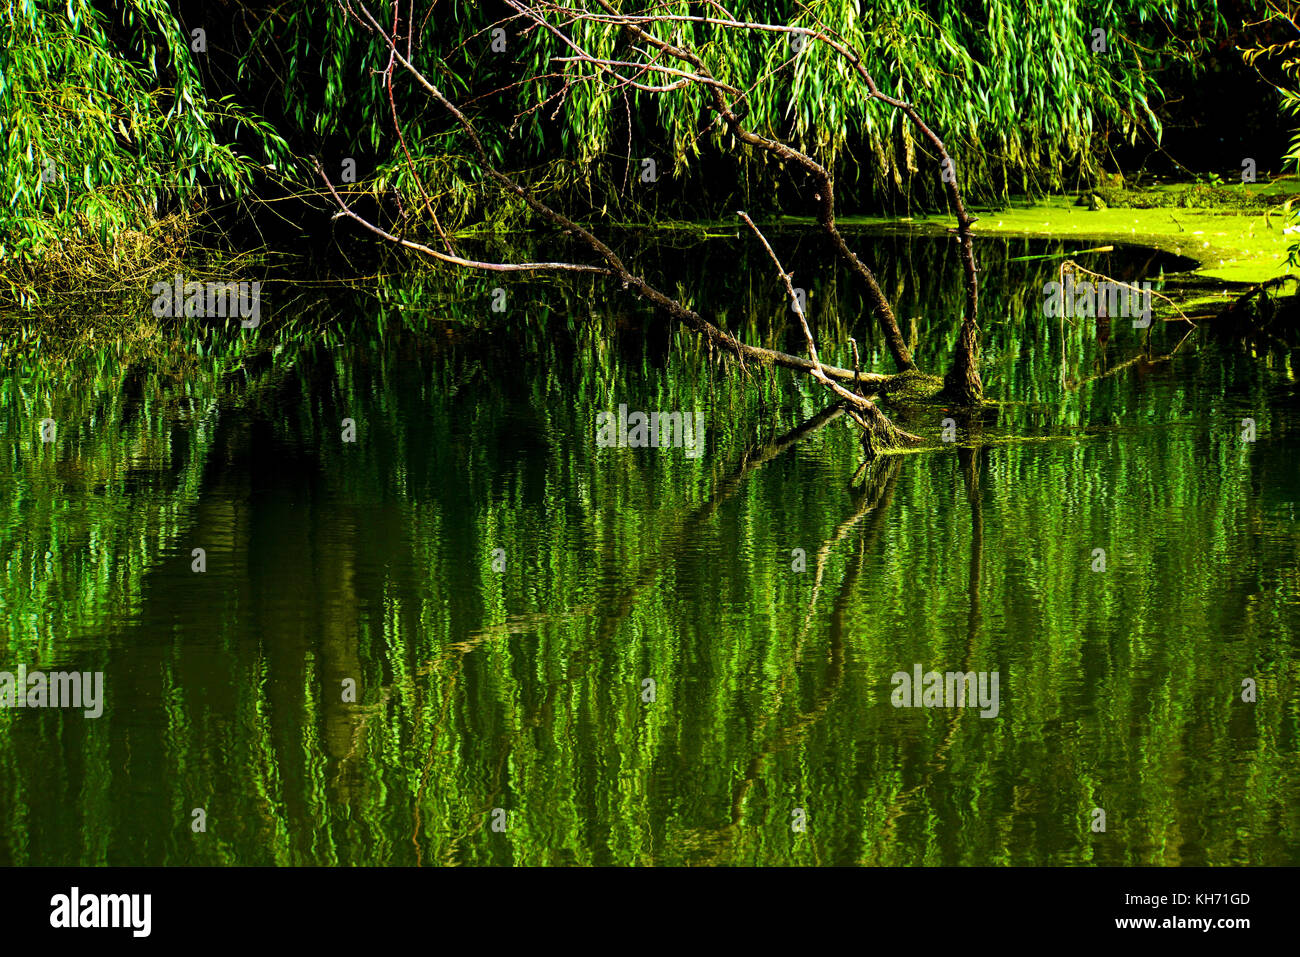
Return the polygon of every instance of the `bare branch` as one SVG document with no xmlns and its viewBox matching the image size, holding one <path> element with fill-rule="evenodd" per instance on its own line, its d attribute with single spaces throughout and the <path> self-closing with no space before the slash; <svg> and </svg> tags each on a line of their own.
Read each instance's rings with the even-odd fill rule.
<svg viewBox="0 0 1300 957">
<path fill-rule="evenodd" d="M 830 389 L 840 398 L 859 411 L 878 411 L 870 400 L 847 390 L 826 376 L 818 356 L 816 346 L 802 306 L 791 282 L 791 274 L 786 272 L 768 241 L 746 212 L 741 211 L 737 214 L 754 232 L 766 250 L 774 265 L 791 301 L 793 310 L 798 318 L 804 334 L 813 368 L 812 374 L 815 379 Z"/>
<path fill-rule="evenodd" d="M 388 241 L 431 257 L 447 264 L 487 271 L 502 272 L 552 271 L 559 272 L 579 272 L 612 275 L 611 270 L 604 267 L 560 262 L 497 263 L 466 259 L 449 253 L 444 253 L 422 244 L 396 236 L 363 218 L 348 207 L 325 173 L 318 159 L 312 156 L 314 167 L 340 208 L 333 218 L 345 217 L 359 223 L 362 227 Z"/>
</svg>

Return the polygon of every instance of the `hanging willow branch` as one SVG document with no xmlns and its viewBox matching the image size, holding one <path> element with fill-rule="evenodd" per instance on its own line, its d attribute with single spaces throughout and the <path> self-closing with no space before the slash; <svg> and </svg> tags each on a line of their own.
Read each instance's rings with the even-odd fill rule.
<svg viewBox="0 0 1300 957">
<path fill-rule="evenodd" d="M 671 317 L 700 335 L 708 344 L 736 358 L 744 365 L 746 359 L 808 374 L 850 397 L 855 410 L 854 418 L 870 433 L 864 443 L 869 455 L 917 438 L 896 430 L 870 400 L 834 385 L 836 381 L 852 382 L 879 389 L 893 378 L 822 365 L 815 355 L 811 360 L 743 343 L 679 301 L 658 290 L 643 277 L 635 275 L 608 245 L 583 227 L 537 198 L 533 192 L 496 167 L 471 122 L 399 49 L 391 36 L 362 3 L 339 0 L 340 6 L 364 28 L 382 39 L 390 55 L 426 92 L 447 111 L 466 134 L 485 174 L 508 192 L 522 199 L 532 210 L 566 234 L 578 237 L 605 262 L 605 266 L 559 262 L 493 263 L 467 259 L 398 237 L 365 219 L 347 206 L 317 160 L 315 168 L 340 210 L 334 215 L 351 219 L 379 237 L 451 266 L 493 271 L 537 271 L 594 273 L 619 279 L 623 288 L 628 288 L 666 311 Z"/>
<path fill-rule="evenodd" d="M 815 197 L 818 220 L 838 254 L 864 283 L 869 300 L 884 332 L 887 343 L 899 373 L 916 370 L 915 362 L 899 329 L 895 315 L 873 273 L 848 246 L 836 225 L 833 182 L 829 172 L 809 156 L 785 143 L 757 134 L 745 126 L 735 100 L 744 99 L 739 90 L 718 80 L 703 59 L 695 52 L 661 39 L 646 31 L 641 25 L 673 20 L 706 19 L 663 16 L 621 16 L 604 0 L 597 0 L 608 13 L 603 17 L 586 10 L 552 3 L 525 4 L 514 0 L 506 0 L 511 8 L 543 25 L 577 53 L 568 59 L 584 62 L 597 68 L 602 75 L 617 75 L 605 62 L 585 51 L 544 18 L 539 10 L 548 10 L 575 21 L 586 20 L 620 25 L 637 39 L 690 65 L 694 69 L 686 74 L 710 93 L 710 106 L 740 141 L 803 167 L 814 179 L 819 190 Z"/>
<path fill-rule="evenodd" d="M 954 361 L 945 379 L 944 394 L 949 401 L 966 406 L 980 403 L 984 387 L 978 371 L 978 267 L 974 254 L 971 228 L 976 220 L 966 209 L 955 160 L 938 134 L 922 120 L 912 103 L 883 93 L 864 64 L 863 55 L 825 25 L 816 28 L 744 21 L 725 16 L 620 13 L 608 0 L 595 0 L 604 13 L 552 2 L 527 3 L 507 0 L 508 5 L 522 16 L 529 17 L 562 39 L 578 55 L 564 59 L 585 61 L 607 73 L 615 73 L 605 62 L 587 53 L 542 16 L 543 11 L 555 14 L 571 22 L 584 21 L 622 27 L 636 38 L 694 67 L 691 80 L 704 86 L 710 94 L 710 106 L 740 141 L 803 167 L 817 183 L 817 218 L 840 257 L 862 281 L 900 373 L 916 369 L 893 310 L 871 271 L 846 243 L 836 224 L 833 181 L 828 170 L 805 153 L 785 143 L 758 134 L 746 128 L 742 122 L 744 110 L 725 95 L 739 92 L 716 78 L 698 53 L 655 36 L 645 28 L 658 24 L 689 23 L 743 31 L 798 36 L 825 44 L 845 61 L 862 80 L 870 97 L 900 111 L 938 154 L 942 180 L 950 196 L 955 213 L 965 279 L 965 306 Z"/>
</svg>

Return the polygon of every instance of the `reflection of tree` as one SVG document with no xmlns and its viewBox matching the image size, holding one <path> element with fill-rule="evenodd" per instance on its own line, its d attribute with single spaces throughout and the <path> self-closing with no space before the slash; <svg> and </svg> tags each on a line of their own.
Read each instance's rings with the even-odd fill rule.
<svg viewBox="0 0 1300 957">
<path fill-rule="evenodd" d="M 984 535 L 982 497 L 980 485 L 981 460 L 987 457 L 988 450 L 981 448 L 957 448 L 958 462 L 965 487 L 967 503 L 970 507 L 971 541 L 967 587 L 968 611 L 965 647 L 960 672 L 971 672 L 976 659 L 978 638 L 982 627 L 981 592 Z M 957 736 L 961 723 L 972 709 L 968 706 L 964 708 L 953 708 L 946 718 L 947 729 L 934 754 L 934 759 L 918 783 L 898 793 L 886 817 L 884 831 L 887 837 L 891 835 L 894 827 L 913 799 L 926 792 L 931 786 L 935 776 L 946 770 L 948 754 Z M 981 662 L 994 665 L 984 670 L 998 670 L 997 663 Z"/>
<path fill-rule="evenodd" d="M 647 591 L 701 527 L 713 519 L 721 506 L 736 495 L 759 469 L 841 416 L 844 408 L 837 402 L 791 430 L 746 452 L 731 471 L 715 482 L 712 494 L 701 505 L 666 517 L 659 523 L 660 533 L 652 542 L 642 542 L 650 554 L 632 577 L 603 595 L 593 638 L 569 656 L 570 679 L 550 684 L 546 701 L 538 710 L 551 715 L 563 693 L 610 639 L 631 612 L 639 597 Z M 434 756 L 438 749 L 438 728 L 447 727 L 448 709 L 451 693 L 463 672 L 465 657 L 485 643 L 533 629 L 543 620 L 554 621 L 556 616 L 516 616 L 502 625 L 484 629 L 464 641 L 454 643 L 420 672 L 440 676 L 445 683 L 442 717 L 430 728 L 430 740 L 415 802 L 413 840 L 419 860 L 424 855 L 419 841 L 422 798 L 432 773 Z M 887 491 L 902 462 L 898 457 L 885 457 L 870 464 L 869 479 L 858 494 L 859 506 L 832 538 L 838 541 Z M 510 751 L 505 747 L 496 767 L 494 793 L 502 791 L 501 777 Z M 485 804 L 480 812 L 474 814 L 468 832 L 482 828 L 491 804 Z M 613 580 L 620 578 L 618 564 L 611 559 L 604 564 Z M 452 839 L 446 856 L 450 859 L 466 833 Z M 577 609 L 561 618 L 587 617 L 593 609 Z M 818 583 L 828 547 L 819 552 Z"/>
<path fill-rule="evenodd" d="M 865 557 L 879 538 L 902 464 L 901 457 L 887 457 L 870 463 L 857 494 L 858 501 L 853 512 L 836 528 L 836 533 L 824 551 L 869 517 L 857 535 L 855 551 L 842 580 L 829 619 L 828 668 L 824 685 L 809 710 L 801 713 L 766 737 L 755 752 L 733 794 L 730 823 L 709 841 L 716 856 L 721 855 L 744 820 L 746 798 L 756 781 L 760 780 L 765 765 L 772 756 L 798 742 L 826 713 L 842 684 L 846 619 L 854 589 L 861 574 Z M 757 738 L 776 715 L 780 714 L 803 660 L 806 628 L 778 685 L 775 704 L 765 715 L 758 729 Z M 809 613 L 810 617 L 820 594 L 815 587 Z M 823 552 L 819 557 L 818 582 L 824 557 Z"/>
<path fill-rule="evenodd" d="M 0 418 L 9 434 L 27 437 L 30 423 L 47 414 L 59 424 L 55 443 L 35 442 L 13 466 L 0 472 L 0 492 L 21 519 L 0 524 L 25 531 L 0 538 L 4 658 L 105 673 L 104 716 L 96 721 L 55 724 L 57 715 L 32 715 L 32 725 L 50 728 L 46 746 L 64 757 L 53 765 L 81 767 L 80 775 L 49 782 L 18 772 L 28 793 L 39 794 L 47 812 L 85 819 L 84 832 L 70 827 L 63 859 L 88 864 L 190 859 L 191 850 L 177 849 L 166 827 L 122 856 L 137 826 L 155 827 L 164 818 L 181 828 L 186 809 L 168 805 L 175 795 L 158 787 L 127 806 L 140 814 L 139 824 L 109 797 L 142 785 L 133 775 L 165 769 L 187 790 L 199 775 L 214 773 L 203 752 L 231 744 L 226 729 L 215 728 L 208 710 L 186 713 L 195 701 L 225 701 L 248 684 L 233 660 L 218 654 L 227 605 L 203 598 L 221 590 L 222 560 L 237 549 L 244 526 L 238 496 L 218 487 L 216 466 L 243 443 L 236 407 L 255 400 L 294 363 L 296 353 L 256 367 L 248 363 L 235 381 L 229 372 L 242 359 L 215 333 L 204 362 L 184 353 L 171 338 L 125 348 L 115 363 L 109 350 L 71 349 L 23 373 L 8 368 L 0 379 Z M 0 768 L 22 758 L 24 735 L 0 735 Z M 210 568 L 206 576 L 191 573 L 191 548 L 205 547 Z M 167 333 L 178 338 L 203 332 L 184 326 Z M 14 798 L 25 814 L 40 813 L 23 798 Z M 33 543 L 39 547 L 42 571 L 35 575 Z M 213 779 L 187 797 L 214 790 Z M 248 768 L 245 778 L 260 778 L 260 769 Z M 51 863 L 50 849 L 33 863 Z"/>
</svg>

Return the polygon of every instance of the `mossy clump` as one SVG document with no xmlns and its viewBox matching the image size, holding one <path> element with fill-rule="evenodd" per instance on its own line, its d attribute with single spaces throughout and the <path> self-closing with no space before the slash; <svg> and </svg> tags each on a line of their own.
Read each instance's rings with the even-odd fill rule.
<svg viewBox="0 0 1300 957">
<path fill-rule="evenodd" d="M 880 390 L 880 394 L 892 403 L 918 403 L 935 401 L 943 388 L 942 378 L 916 370 L 909 370 L 892 377 Z"/>
<path fill-rule="evenodd" d="M 1111 207 L 1133 209 L 1157 209 L 1161 208 L 1243 210 L 1261 211 L 1300 198 L 1300 193 L 1242 184 L 1231 185 L 1208 183 L 1197 183 L 1175 187 L 1144 189 L 1102 184 L 1080 196 L 1076 203 L 1094 211 Z"/>
</svg>

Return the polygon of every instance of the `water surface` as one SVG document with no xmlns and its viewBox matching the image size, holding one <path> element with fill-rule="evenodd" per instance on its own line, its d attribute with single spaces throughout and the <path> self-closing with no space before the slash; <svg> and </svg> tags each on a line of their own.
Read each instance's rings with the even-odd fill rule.
<svg viewBox="0 0 1300 957">
<path fill-rule="evenodd" d="M 930 446 L 865 467 L 855 434 L 815 384 L 718 361 L 635 301 L 591 283 L 406 274 L 357 293 L 269 282 L 262 327 L 250 333 L 159 330 L 159 343 L 10 360 L 0 380 L 0 667 L 104 672 L 105 711 L 0 710 L 0 862 L 7 864 L 1280 864 L 1300 861 L 1296 622 L 1300 621 L 1300 397 L 1291 361 L 1155 326 L 1149 363 L 1128 320 L 1044 320 L 1041 289 L 1061 260 L 1015 260 L 1061 249 L 1042 242 L 983 243 L 985 384 L 1001 405 L 974 422 L 957 415 L 958 443 L 941 444 L 943 408 L 891 412 Z M 634 265 L 750 341 L 802 353 L 801 336 L 767 264 L 740 239 L 694 244 L 640 239 Z M 946 368 L 962 292 L 954 242 L 900 235 L 854 240 L 879 270 L 923 368 Z M 851 278 L 826 267 L 815 235 L 773 233 L 802 288 L 827 361 L 848 365 L 853 335 L 870 370 L 893 371 Z M 891 675 L 914 668 L 1000 673 L 1000 711 L 893 708 Z M 598 448 L 596 414 L 619 408 L 703 415 L 705 450 Z M 1078 257 L 1108 276 L 1155 279 L 1178 264 L 1142 250 Z M 55 419 L 57 439 L 42 443 L 37 422 Z M 507 290 L 505 312 L 491 311 L 494 286 Z M 1258 683 L 1256 703 L 1240 700 L 1245 678 Z M 1257 440 L 1242 442 L 1242 419 L 1255 419 Z"/>
</svg>

